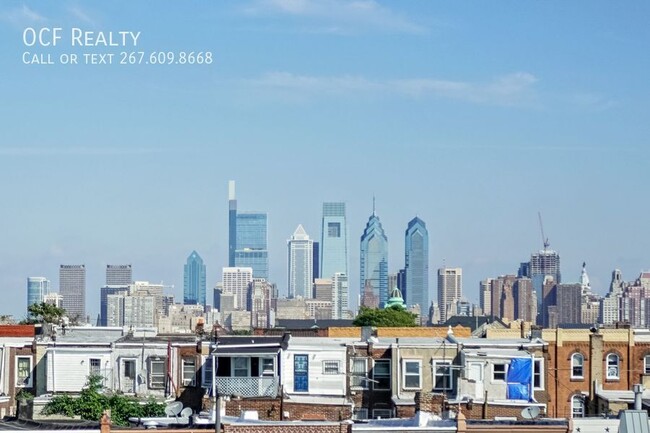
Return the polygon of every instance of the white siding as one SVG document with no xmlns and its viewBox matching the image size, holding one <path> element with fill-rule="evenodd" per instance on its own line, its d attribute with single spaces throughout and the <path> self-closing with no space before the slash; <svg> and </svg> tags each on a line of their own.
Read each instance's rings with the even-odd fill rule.
<svg viewBox="0 0 650 433">
<path fill-rule="evenodd" d="M 48 349 L 46 356 L 47 370 L 47 392 L 79 392 L 83 388 L 87 381 L 90 371 L 90 358 L 100 359 L 100 363 L 102 372 L 106 378 L 107 385 L 112 381 L 111 362 L 111 354 L 109 348 L 62 348 L 54 347 Z"/>
<path fill-rule="evenodd" d="M 294 355 L 308 355 L 308 368 L 309 386 L 308 395 L 345 396 L 346 384 L 346 350 L 345 346 L 338 347 L 318 346 L 317 345 L 309 346 L 305 345 L 295 346 L 290 343 L 289 349 L 283 352 L 282 367 L 282 382 L 284 385 L 284 391 L 289 394 L 294 394 Z M 323 369 L 323 361 L 337 361 L 339 365 L 339 370 L 337 374 L 324 374 Z M 315 339 L 317 343 L 319 339 Z"/>
</svg>

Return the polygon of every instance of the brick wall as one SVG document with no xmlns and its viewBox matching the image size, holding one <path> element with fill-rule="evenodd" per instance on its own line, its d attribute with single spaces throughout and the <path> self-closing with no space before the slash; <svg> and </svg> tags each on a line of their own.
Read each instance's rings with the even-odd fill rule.
<svg viewBox="0 0 650 433">
<path fill-rule="evenodd" d="M 372 382 L 369 386 L 369 389 L 350 389 L 348 380 L 348 398 L 352 400 L 355 408 L 364 408 L 368 409 L 368 416 L 372 418 L 372 409 L 389 409 L 393 408 L 392 397 L 392 390 L 380 391 L 372 390 Z M 351 358 L 356 357 L 365 357 L 373 359 L 391 359 L 391 350 L 387 348 L 370 347 L 356 346 L 353 351 L 353 347 L 348 347 L 347 358 L 348 356 L 347 364 L 351 365 Z M 368 366 L 368 375 L 372 377 L 371 369 L 373 364 L 370 362 Z"/>
<path fill-rule="evenodd" d="M 282 412 L 287 412 L 289 417 L 284 417 L 285 420 L 309 420 L 338 421 L 350 419 L 352 415 L 350 405 L 325 405 L 300 403 L 292 402 L 288 400 L 261 398 L 257 399 L 250 398 L 246 399 L 232 399 L 225 402 L 227 416 L 239 416 L 242 411 L 257 411 L 260 420 L 268 420 L 281 421 Z"/>
<path fill-rule="evenodd" d="M 35 329 L 34 325 L 0 325 L 0 337 L 35 337 Z"/>
</svg>

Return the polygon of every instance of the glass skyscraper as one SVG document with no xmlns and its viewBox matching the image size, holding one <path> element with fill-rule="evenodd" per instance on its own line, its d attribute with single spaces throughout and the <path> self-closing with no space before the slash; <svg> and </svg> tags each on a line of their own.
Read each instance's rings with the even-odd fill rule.
<svg viewBox="0 0 650 433">
<path fill-rule="evenodd" d="M 367 223 L 360 241 L 360 288 L 364 288 L 368 283 L 372 286 L 374 294 L 378 296 L 379 306 L 382 307 L 388 299 L 388 241 L 380 221 L 374 212 Z"/>
<path fill-rule="evenodd" d="M 331 279 L 337 273 L 348 274 L 347 247 L 347 238 L 346 207 L 344 202 L 324 202 L 323 207 L 322 226 L 320 248 L 320 262 L 319 277 Z"/>
<path fill-rule="evenodd" d="M 59 292 L 62 297 L 62 307 L 66 310 L 68 317 L 78 320 L 82 323 L 86 321 L 85 305 L 86 285 L 86 272 L 85 265 L 60 265 L 59 281 Z"/>
<path fill-rule="evenodd" d="M 29 277 L 27 280 L 27 306 L 43 303 L 45 295 L 49 293 L 50 287 L 50 281 L 43 277 Z"/>
<path fill-rule="evenodd" d="M 307 234 L 302 225 L 299 225 L 291 237 L 288 241 L 288 294 L 289 298 L 301 297 L 302 298 L 312 298 L 312 287 L 314 279 L 313 274 L 313 254 L 314 243 Z"/>
<path fill-rule="evenodd" d="M 191 304 L 206 305 L 206 267 L 201 257 L 196 251 L 193 251 L 187 259 L 187 262 L 184 266 L 184 304 Z"/>
<path fill-rule="evenodd" d="M 235 181 L 229 181 L 229 264 L 227 264 L 231 267 L 235 266 L 236 237 L 237 209 L 237 202 L 235 196 Z"/>
<path fill-rule="evenodd" d="M 236 214 L 236 236 L 235 267 L 251 267 L 253 270 L 253 278 L 263 278 L 268 280 L 268 272 L 269 268 L 268 263 L 267 234 L 267 214 L 258 212 L 240 212 Z"/>
<path fill-rule="evenodd" d="M 428 266 L 429 240 L 426 225 L 420 218 L 416 217 L 408 223 L 405 235 L 405 267 L 406 287 L 403 291 L 407 305 L 419 305 L 422 311 L 428 311 L 430 303 L 428 281 L 428 277 L 429 271 Z"/>
</svg>

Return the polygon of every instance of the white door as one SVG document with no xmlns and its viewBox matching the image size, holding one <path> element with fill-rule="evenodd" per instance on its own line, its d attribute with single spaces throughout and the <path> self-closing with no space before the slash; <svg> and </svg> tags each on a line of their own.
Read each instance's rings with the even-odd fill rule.
<svg viewBox="0 0 650 433">
<path fill-rule="evenodd" d="M 474 385 L 475 393 L 474 398 L 477 399 L 482 400 L 484 396 L 484 368 L 483 363 L 477 362 L 469 363 L 468 379 L 474 381 Z"/>
</svg>

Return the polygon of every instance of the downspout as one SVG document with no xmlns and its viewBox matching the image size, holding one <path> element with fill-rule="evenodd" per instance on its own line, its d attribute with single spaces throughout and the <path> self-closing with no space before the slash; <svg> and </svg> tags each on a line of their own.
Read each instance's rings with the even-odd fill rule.
<svg viewBox="0 0 650 433">
<path fill-rule="evenodd" d="M 558 402 L 559 394 L 559 373 L 558 346 L 559 342 L 558 335 L 559 329 L 556 329 L 556 335 L 554 348 L 555 354 L 554 352 L 555 376 L 555 397 L 554 412 L 553 416 L 557 418 L 558 416 L 558 412 L 559 400 Z M 583 370 L 584 368 L 584 360 L 583 362 Z"/>
</svg>

